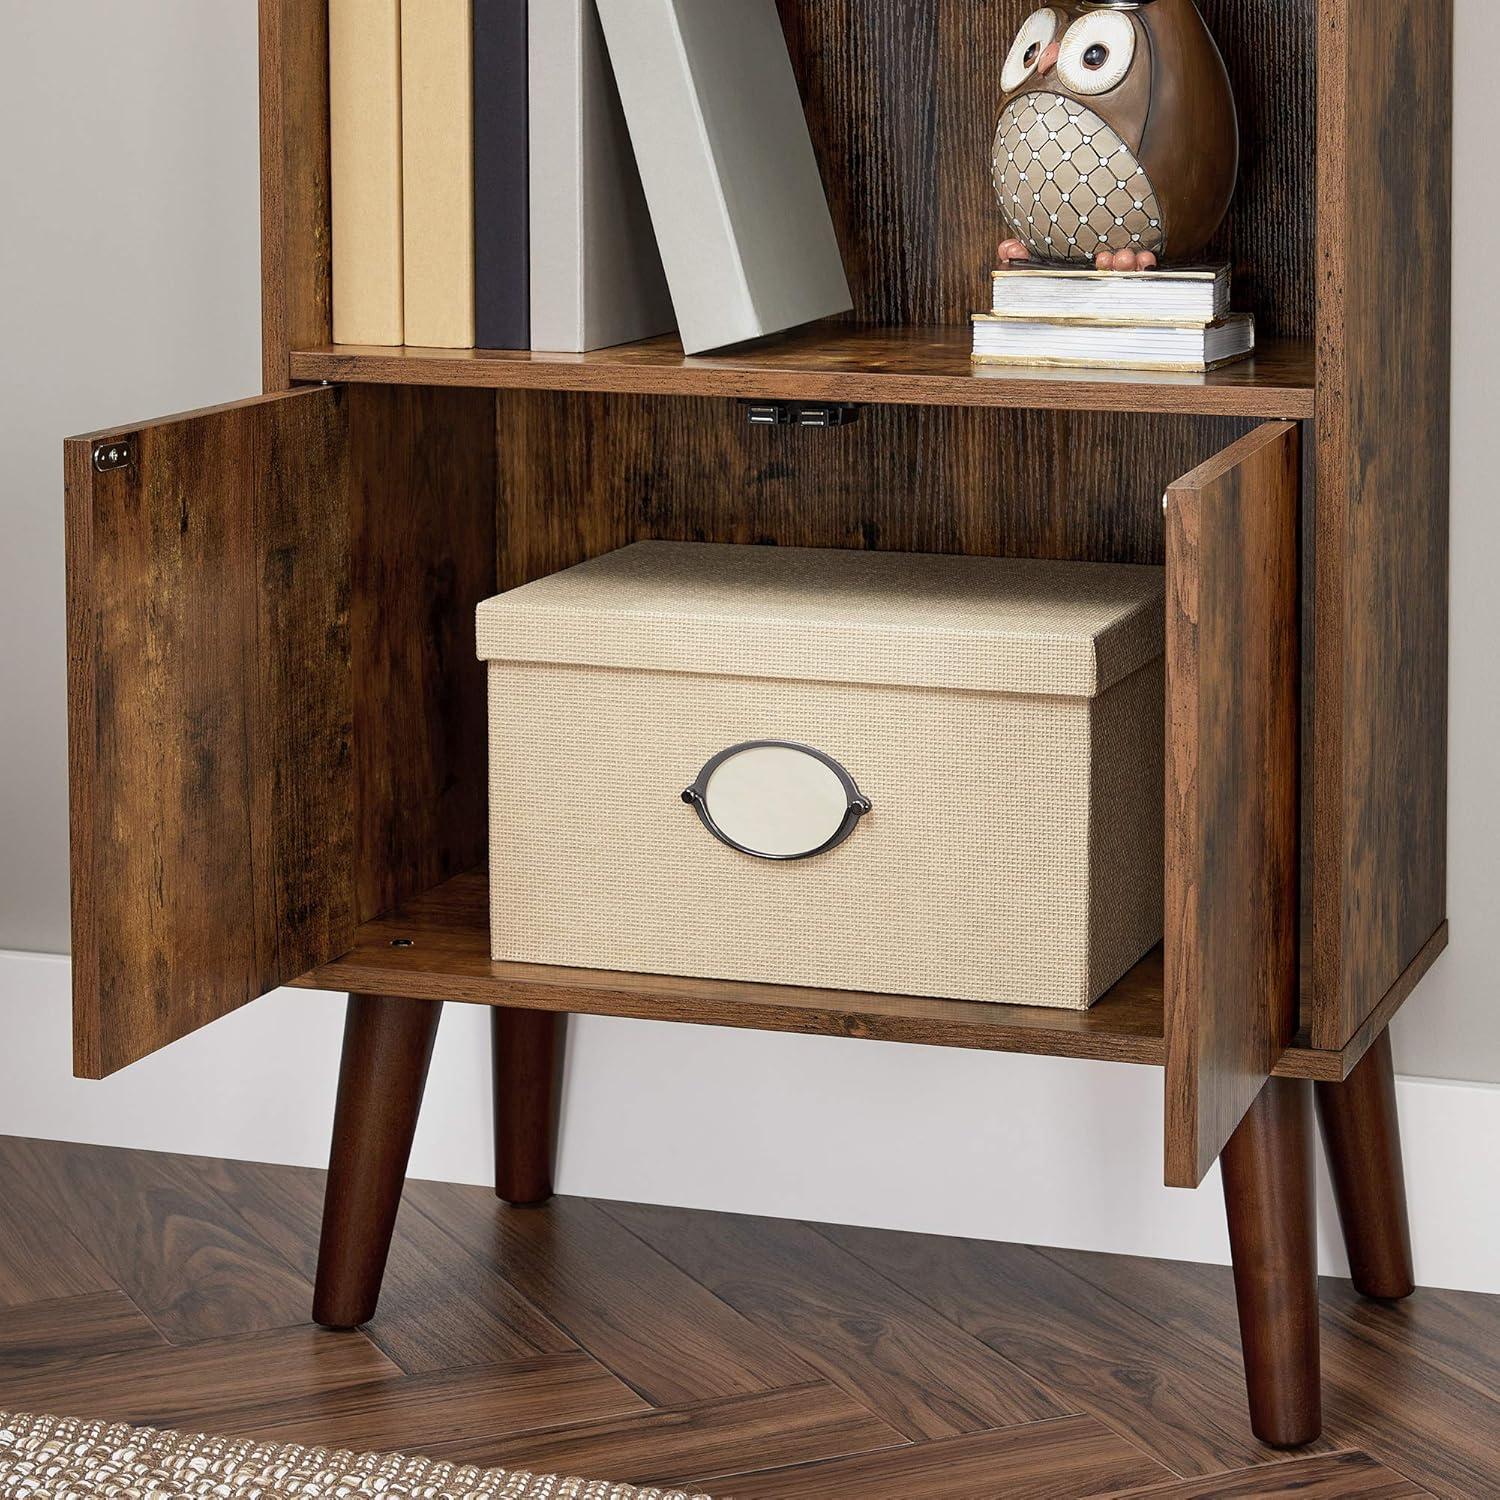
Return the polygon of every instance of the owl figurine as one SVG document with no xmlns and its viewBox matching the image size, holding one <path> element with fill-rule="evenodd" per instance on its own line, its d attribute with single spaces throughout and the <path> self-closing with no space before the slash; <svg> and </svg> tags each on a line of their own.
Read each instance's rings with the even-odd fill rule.
<svg viewBox="0 0 1500 1500">
<path fill-rule="evenodd" d="M 1011 237 L 1000 245 L 1001 259 L 1092 263 L 1103 269 L 1148 270 L 1162 260 L 1189 261 L 1203 250 L 1225 218 L 1238 172 L 1239 134 L 1233 94 L 1222 57 L 1193 0 L 1062 0 L 1032 11 L 1020 29 L 1001 71 L 1003 97 L 993 151 L 993 180 Z"/>
</svg>

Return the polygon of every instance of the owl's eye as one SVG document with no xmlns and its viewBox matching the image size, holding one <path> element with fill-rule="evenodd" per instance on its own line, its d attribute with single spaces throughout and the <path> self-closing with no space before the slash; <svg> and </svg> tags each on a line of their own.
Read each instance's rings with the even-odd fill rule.
<svg viewBox="0 0 1500 1500">
<path fill-rule="evenodd" d="M 1057 64 L 1058 78 L 1070 92 L 1087 96 L 1101 94 L 1117 86 L 1129 71 L 1136 49 L 1136 32 L 1130 17 L 1123 12 L 1099 12 L 1076 21 L 1063 36 Z"/>
<path fill-rule="evenodd" d="M 1002 91 L 1008 94 L 1021 86 L 1032 75 L 1043 52 L 1056 38 L 1060 25 L 1059 13 L 1050 6 L 1036 11 L 1024 22 L 1013 44 L 1002 71 Z"/>
</svg>

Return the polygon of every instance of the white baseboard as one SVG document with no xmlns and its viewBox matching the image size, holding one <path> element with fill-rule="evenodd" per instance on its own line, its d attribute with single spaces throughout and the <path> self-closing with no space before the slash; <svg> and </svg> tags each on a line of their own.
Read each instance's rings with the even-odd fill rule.
<svg viewBox="0 0 1500 1500">
<path fill-rule="evenodd" d="M 1157 1069 L 583 1016 L 570 1031 L 558 1187 L 567 1193 L 1171 1258 L 1225 1262 L 1227 1247 L 1216 1174 L 1195 1193 L 1161 1187 L 1161 1075 Z M 70 1077 L 67 959 L 0 952 L 0 1133 L 304 1165 L 323 1164 L 326 1154 L 342 1018 L 341 996 L 283 990 L 99 1084 Z M 1418 1280 L 1427 1285 L 1500 1293 L 1500 1086 L 1402 1077 L 1398 1086 Z M 488 1019 L 481 1008 L 452 1005 L 443 1021 L 412 1165 L 413 1176 L 483 1183 L 490 1173 Z M 1347 1272 L 1325 1179 L 1320 1190 L 1321 1267 L 1330 1275 Z"/>
</svg>

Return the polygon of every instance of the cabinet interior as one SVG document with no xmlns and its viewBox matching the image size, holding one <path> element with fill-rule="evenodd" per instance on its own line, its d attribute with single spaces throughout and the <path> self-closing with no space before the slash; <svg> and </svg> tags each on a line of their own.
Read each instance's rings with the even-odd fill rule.
<svg viewBox="0 0 1500 1500">
<path fill-rule="evenodd" d="M 421 387 L 422 363 L 391 370 L 374 350 L 341 363 L 350 388 L 354 499 L 351 605 L 354 729 L 356 920 L 368 923 L 486 859 L 484 674 L 472 651 L 473 605 L 482 597 L 638 539 L 694 540 L 1162 563 L 1164 488 L 1255 426 L 1258 410 L 1216 412 L 1193 381 L 1140 404 L 1182 403 L 1182 410 L 997 409 L 981 405 L 863 404 L 856 424 L 838 429 L 751 428 L 737 400 L 700 394 Z M 1000 63 L 1032 0 L 778 0 L 856 303 L 847 325 L 935 326 L 965 352 L 968 316 L 982 303 L 997 225 L 988 165 Z M 1237 200 L 1210 255 L 1234 261 L 1236 305 L 1254 310 L 1262 341 L 1309 352 L 1314 330 L 1316 20 L 1312 1 L 1206 0 L 1204 10 L 1225 55 L 1241 110 L 1243 163 Z M 326 177 L 301 165 L 326 160 L 326 92 L 317 5 L 280 6 L 268 64 L 301 134 L 284 144 L 287 192 L 305 212 L 287 215 L 286 273 L 276 284 L 293 373 L 301 350 L 329 350 Z M 477 384 L 501 384 L 515 373 L 472 370 Z"/>
</svg>

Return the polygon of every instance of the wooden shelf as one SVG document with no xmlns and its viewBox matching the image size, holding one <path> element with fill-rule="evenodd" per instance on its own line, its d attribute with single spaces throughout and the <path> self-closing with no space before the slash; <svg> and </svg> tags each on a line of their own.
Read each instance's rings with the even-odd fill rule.
<svg viewBox="0 0 1500 1500">
<path fill-rule="evenodd" d="M 1300 419 L 1313 416 L 1315 360 L 1311 340 L 1267 341 L 1253 358 L 1204 375 L 1030 367 L 975 366 L 969 359 L 970 335 L 967 325 L 902 328 L 825 322 L 716 355 L 685 357 L 675 336 L 579 354 L 326 345 L 290 353 L 293 380 L 801 400 L 1037 409 L 1103 410 Z"/>
<path fill-rule="evenodd" d="M 989 1050 L 1162 1064 L 1162 955 L 1155 949 L 1088 1012 L 498 962 L 489 959 L 488 881 L 481 871 L 457 877 L 357 931 L 354 947 L 346 955 L 296 980 L 301 987 L 703 1024 L 867 1038 Z"/>
<path fill-rule="evenodd" d="M 297 987 L 580 1013 L 1156 1065 L 1164 1065 L 1162 952 L 1159 947 L 1146 956 L 1091 1009 L 1082 1011 L 497 962 L 489 958 L 488 893 L 486 874 L 479 870 L 455 878 L 357 930 L 354 945 L 344 956 L 293 981 Z M 1274 1069 L 1278 1075 L 1329 1081 L 1343 1080 L 1447 942 L 1445 923 L 1379 1009 L 1378 1024 L 1356 1036 L 1342 1052 L 1313 1049 L 1301 1037 Z"/>
</svg>

